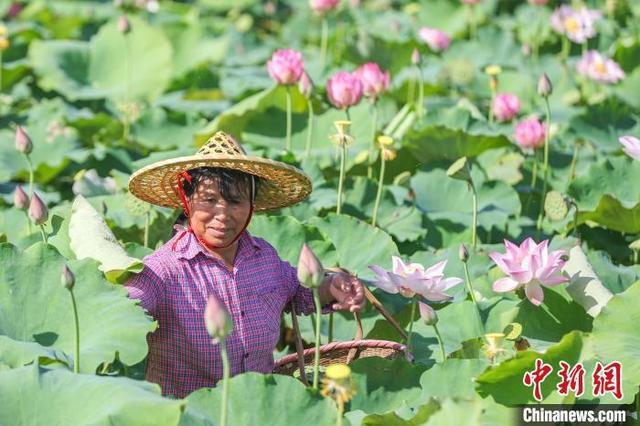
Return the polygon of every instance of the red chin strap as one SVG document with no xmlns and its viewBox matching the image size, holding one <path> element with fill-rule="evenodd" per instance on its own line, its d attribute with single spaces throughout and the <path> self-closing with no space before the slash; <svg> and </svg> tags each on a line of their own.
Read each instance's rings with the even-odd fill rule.
<svg viewBox="0 0 640 426">
<path fill-rule="evenodd" d="M 184 212 L 188 219 L 188 226 L 174 242 L 171 249 L 175 252 L 177 244 L 187 233 L 191 232 L 204 247 L 210 250 L 225 248 L 230 246 L 239 239 L 239 238 L 245 230 L 250 222 L 253 212 L 253 198 L 255 191 L 253 178 L 252 180 L 252 190 L 250 200 L 250 208 L 248 217 L 241 231 L 235 236 L 231 242 L 223 246 L 214 246 L 208 243 L 202 238 L 196 235 L 191 226 L 191 213 L 189 209 L 186 196 L 184 192 L 182 177 L 191 184 L 191 177 L 186 170 L 176 175 L 178 190 L 178 194 L 180 197 L 183 207 Z"/>
</svg>

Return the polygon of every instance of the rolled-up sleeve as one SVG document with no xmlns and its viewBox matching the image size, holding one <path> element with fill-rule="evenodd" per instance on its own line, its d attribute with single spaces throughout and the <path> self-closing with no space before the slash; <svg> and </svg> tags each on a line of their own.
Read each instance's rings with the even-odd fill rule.
<svg viewBox="0 0 640 426">
<path fill-rule="evenodd" d="M 313 298 L 313 292 L 309 289 L 301 285 L 297 277 L 297 269 L 291 265 L 288 261 L 281 260 L 281 264 L 286 283 L 289 289 L 289 301 L 293 301 L 296 307 L 297 314 L 309 315 L 315 312 L 315 304 Z M 321 312 L 325 314 L 333 312 L 332 303 L 322 306 Z M 290 312 L 289 303 L 286 304 L 285 312 Z"/>
<path fill-rule="evenodd" d="M 139 300 L 142 307 L 152 316 L 156 317 L 158 312 L 158 308 L 164 294 L 165 276 L 164 270 L 160 264 L 152 260 L 144 259 L 144 268 L 140 273 L 136 274 L 125 283 L 125 287 L 129 294 L 129 298 Z"/>
</svg>

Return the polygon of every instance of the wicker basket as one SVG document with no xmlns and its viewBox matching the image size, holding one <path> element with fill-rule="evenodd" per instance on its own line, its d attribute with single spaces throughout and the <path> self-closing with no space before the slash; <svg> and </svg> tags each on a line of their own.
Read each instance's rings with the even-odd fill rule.
<svg viewBox="0 0 640 426">
<path fill-rule="evenodd" d="M 389 359 L 404 357 L 411 361 L 413 357 L 405 345 L 393 341 L 381 340 L 362 339 L 363 333 L 359 313 L 354 313 L 357 326 L 356 335 L 353 341 L 331 342 L 320 347 L 320 365 L 325 366 L 337 363 L 348 364 L 356 359 L 375 356 Z M 293 375 L 296 370 L 300 370 L 300 379 L 307 385 L 306 375 L 302 373 L 307 365 L 314 365 L 315 348 L 303 349 L 300 334 L 295 306 L 290 304 L 297 353 L 287 355 L 275 362 L 274 373 L 278 374 Z M 387 319 L 403 338 L 407 337 L 404 331 L 369 290 L 365 286 L 364 291 L 366 299 Z M 349 272 L 341 268 L 342 272 Z"/>
</svg>

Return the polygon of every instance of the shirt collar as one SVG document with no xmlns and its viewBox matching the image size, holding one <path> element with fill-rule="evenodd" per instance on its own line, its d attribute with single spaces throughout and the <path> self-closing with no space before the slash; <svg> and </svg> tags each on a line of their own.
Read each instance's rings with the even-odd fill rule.
<svg viewBox="0 0 640 426">
<path fill-rule="evenodd" d="M 176 247 L 175 254 L 180 259 L 190 260 L 194 258 L 200 253 L 206 256 L 216 259 L 197 239 L 192 232 L 187 232 L 180 240 Z M 259 245 L 246 229 L 245 229 L 238 240 L 238 248 L 235 260 L 250 256 L 260 249 Z M 178 238 L 187 229 L 180 225 L 175 225 L 174 228 L 177 232 L 172 241 Z"/>
</svg>

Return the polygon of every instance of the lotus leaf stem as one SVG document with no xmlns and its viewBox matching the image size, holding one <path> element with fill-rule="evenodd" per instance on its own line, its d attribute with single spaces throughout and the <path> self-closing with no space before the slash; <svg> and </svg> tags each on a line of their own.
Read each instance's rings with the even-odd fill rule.
<svg viewBox="0 0 640 426">
<path fill-rule="evenodd" d="M 224 337 L 220 339 L 220 351 L 222 359 L 223 368 L 222 391 L 223 392 L 221 409 L 220 422 L 221 426 L 227 426 L 227 417 L 229 386 L 230 368 L 225 339 Z"/>
<path fill-rule="evenodd" d="M 446 354 L 443 343 L 443 340 L 439 331 L 437 327 L 438 326 L 434 324 L 433 326 L 436 336 L 438 340 L 439 345 L 441 352 L 442 358 L 442 362 L 444 362 L 446 358 Z"/>
<path fill-rule="evenodd" d="M 375 152 L 376 142 L 377 125 L 378 113 L 377 103 L 375 100 L 372 105 L 372 132 L 371 145 L 369 150 L 369 154 L 367 159 L 368 163 L 367 176 L 368 178 L 372 178 L 373 172 L 373 157 Z"/>
<path fill-rule="evenodd" d="M 145 219 L 144 238 L 144 245 L 145 247 L 149 247 L 149 237 L 150 217 L 150 213 L 148 210 L 145 215 Z"/>
<path fill-rule="evenodd" d="M 41 224 L 40 227 L 41 235 L 44 243 L 46 244 L 48 243 L 48 239 L 47 234 L 44 228 L 44 224 Z"/>
<path fill-rule="evenodd" d="M 291 90 L 289 84 L 286 87 L 286 150 L 290 152 L 292 148 L 291 141 L 291 131 L 292 119 L 291 115 L 292 105 L 291 94 Z"/>
<path fill-rule="evenodd" d="M 537 226 L 537 230 L 540 231 L 542 226 L 542 221 L 544 214 L 544 201 L 546 196 L 548 181 L 548 173 L 549 151 L 550 125 L 550 107 L 548 98 L 549 97 L 545 98 L 546 114 L 546 125 L 544 150 L 543 177 L 543 189 L 541 193 L 540 204 L 540 209 L 538 217 Z"/>
<path fill-rule="evenodd" d="M 417 298 L 412 296 L 410 316 L 407 332 L 407 350 L 412 353 L 412 331 L 414 320 L 415 311 L 417 303 Z"/>
<path fill-rule="evenodd" d="M 322 20 L 321 46 L 320 61 L 321 69 L 324 69 L 327 55 L 328 37 L 328 24 L 326 18 L 323 17 Z"/>
<path fill-rule="evenodd" d="M 75 330 L 74 358 L 74 372 L 79 375 L 80 369 L 80 339 L 79 322 L 77 306 L 73 289 L 69 289 L 71 298 L 74 316 Z"/>
<path fill-rule="evenodd" d="M 384 156 L 381 151 L 380 156 L 381 163 L 380 170 L 380 174 L 379 178 L 377 192 L 373 211 L 372 220 L 372 226 L 376 227 L 377 215 L 379 206 L 381 198 L 382 191 L 384 183 L 385 167 L 386 162 Z"/>
<path fill-rule="evenodd" d="M 310 157 L 312 142 L 314 125 L 314 113 L 313 104 L 310 98 L 307 102 L 308 104 L 308 124 L 307 137 L 305 155 L 305 159 Z"/>
</svg>

